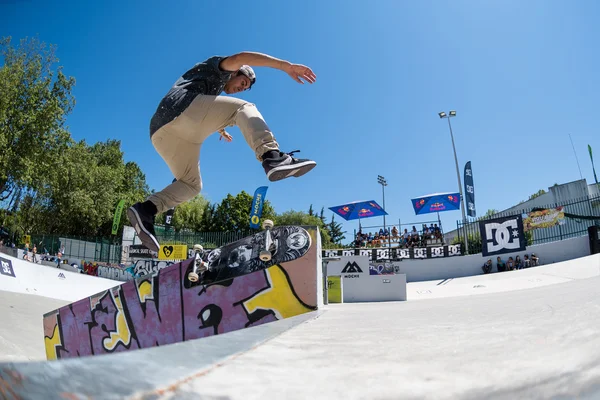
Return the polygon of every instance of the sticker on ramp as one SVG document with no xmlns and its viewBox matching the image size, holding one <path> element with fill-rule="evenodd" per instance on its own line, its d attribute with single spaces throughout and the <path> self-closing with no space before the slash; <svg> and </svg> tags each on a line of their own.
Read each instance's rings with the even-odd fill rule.
<svg viewBox="0 0 600 400">
<path fill-rule="evenodd" d="M 187 245 L 161 245 L 158 254 L 158 260 L 185 260 L 187 257 Z"/>
<path fill-rule="evenodd" d="M 12 277 L 16 277 L 15 274 L 14 269 L 13 269 L 11 260 L 10 260 L 0 257 L 0 274 Z"/>
</svg>

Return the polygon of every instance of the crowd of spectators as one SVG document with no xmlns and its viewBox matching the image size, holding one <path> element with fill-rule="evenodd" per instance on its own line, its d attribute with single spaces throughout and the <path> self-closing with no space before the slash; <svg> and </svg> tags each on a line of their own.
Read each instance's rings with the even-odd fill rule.
<svg viewBox="0 0 600 400">
<path fill-rule="evenodd" d="M 372 232 L 364 233 L 360 228 L 353 243 L 355 248 L 372 247 L 378 247 L 385 246 L 391 243 L 401 248 L 421 247 L 425 247 L 430 244 L 435 245 L 439 245 L 443 244 L 443 235 L 438 225 L 433 223 L 429 226 L 423 224 L 421 230 L 417 230 L 416 226 L 412 226 L 410 233 L 406 227 L 401 234 L 396 226 L 392 226 L 391 232 L 386 228 L 385 230 L 382 228 L 374 233 Z"/>
<path fill-rule="evenodd" d="M 539 258 L 533 252 L 530 256 L 525 253 L 522 260 L 519 255 L 516 255 L 514 259 L 511 255 L 505 262 L 500 255 L 496 260 L 496 271 L 501 272 L 517 270 L 537 266 L 541 264 Z M 488 259 L 486 263 L 482 267 L 484 274 L 487 274 L 493 272 L 493 266 L 492 259 Z"/>
</svg>

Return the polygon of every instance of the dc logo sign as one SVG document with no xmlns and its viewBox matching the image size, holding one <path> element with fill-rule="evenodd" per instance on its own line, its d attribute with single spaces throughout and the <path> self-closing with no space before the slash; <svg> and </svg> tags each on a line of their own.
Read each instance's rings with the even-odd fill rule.
<svg viewBox="0 0 600 400">
<path fill-rule="evenodd" d="M 13 269 L 11 260 L 0 257 L 0 274 L 8 276 L 15 277 L 15 274 Z"/>
<path fill-rule="evenodd" d="M 518 216 L 502 217 L 491 220 L 479 221 L 482 240 L 482 255 L 485 256 L 508 253 L 518 251 L 522 251 L 526 249 L 526 241 L 524 235 L 522 218 L 519 214 Z"/>
</svg>

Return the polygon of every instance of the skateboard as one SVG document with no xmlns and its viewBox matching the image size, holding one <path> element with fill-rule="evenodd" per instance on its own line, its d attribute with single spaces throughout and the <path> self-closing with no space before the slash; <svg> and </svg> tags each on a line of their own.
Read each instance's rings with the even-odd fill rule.
<svg viewBox="0 0 600 400">
<path fill-rule="evenodd" d="M 305 255 L 312 245 L 309 233 L 303 228 L 296 226 L 282 226 L 274 227 L 272 220 L 264 220 L 262 226 L 264 230 L 252 235 L 209 251 L 203 249 L 202 245 L 194 245 L 194 261 L 187 270 L 187 278 L 190 286 L 211 284 L 247 274 L 264 269 L 276 264 L 292 261 Z"/>
</svg>

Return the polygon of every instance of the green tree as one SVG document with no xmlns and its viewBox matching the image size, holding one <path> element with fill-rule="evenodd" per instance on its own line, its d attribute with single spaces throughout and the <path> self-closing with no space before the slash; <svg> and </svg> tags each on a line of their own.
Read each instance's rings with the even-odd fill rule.
<svg viewBox="0 0 600 400">
<path fill-rule="evenodd" d="M 480 234 L 478 232 L 474 234 L 468 232 L 468 254 L 477 254 L 482 252 L 482 243 Z M 459 237 L 458 236 L 453 239 L 451 244 L 455 245 L 461 243 L 463 250 L 465 247 L 464 238 L 463 236 Z"/>
<path fill-rule="evenodd" d="M 325 227 L 326 221 L 326 219 L 324 213 L 324 207 L 322 207 L 319 217 Z"/>
<path fill-rule="evenodd" d="M 492 209 L 488 209 L 486 213 L 482 216 L 483 219 L 487 219 L 492 217 L 494 215 L 498 213 L 498 210 Z"/>
<path fill-rule="evenodd" d="M 84 141 L 76 142 L 71 141 L 62 153 L 55 155 L 60 161 L 56 168 L 46 171 L 43 178 L 43 183 L 34 193 L 31 189 L 25 193 L 17 214 L 24 215 L 20 219 L 21 225 L 27 229 L 34 229 L 25 215 L 34 215 L 39 224 L 34 228 L 37 233 L 56 233 L 87 236 L 110 236 L 115 208 L 121 199 L 125 200 L 124 215 L 126 208 L 135 202 L 143 200 L 149 193 L 143 174 L 135 163 L 124 163 L 119 141 L 108 140 L 89 146 Z M 121 228 L 127 219 L 121 215 Z"/>
<path fill-rule="evenodd" d="M 199 194 L 187 202 L 178 205 L 175 209 L 171 225 L 177 230 L 191 230 L 197 232 L 202 230 L 203 214 L 209 202 L 200 194 Z M 165 220 L 165 213 L 162 213 L 157 217 L 156 224 L 164 224 Z"/>
<path fill-rule="evenodd" d="M 312 216 L 302 211 L 290 210 L 277 215 L 275 222 L 276 225 L 293 225 L 318 226 L 321 233 L 321 240 L 323 246 L 330 244 L 331 240 L 329 233 L 320 217 L 314 215 Z"/>
<path fill-rule="evenodd" d="M 4 63 L 0 69 L 0 155 L 0 200 L 5 200 L 12 196 L 16 196 L 20 188 L 27 187 L 37 191 L 44 183 L 44 177 L 46 172 L 56 167 L 60 159 L 57 155 L 62 154 L 70 136 L 64 127 L 67 116 L 71 111 L 75 103 L 71 90 L 75 82 L 74 78 L 65 76 L 62 72 L 62 67 L 54 67 L 58 60 L 53 46 L 48 47 L 36 39 L 23 39 L 17 49 L 12 46 L 10 37 L 0 39 L 0 53 Z"/>
<path fill-rule="evenodd" d="M 253 198 L 251 195 L 243 191 L 234 196 L 228 194 L 216 208 L 211 224 L 217 231 L 232 232 L 244 232 L 250 229 L 249 224 L 250 214 Z M 265 201 L 263 205 L 262 215 L 260 224 L 265 219 L 270 219 L 274 220 L 276 215 L 274 210 L 269 201 Z"/>
<path fill-rule="evenodd" d="M 328 229 L 328 233 L 330 234 L 331 240 L 332 243 L 339 244 L 341 245 L 341 241 L 345 239 L 345 235 L 346 231 L 342 231 L 342 227 L 341 223 L 335 222 L 334 219 L 335 214 L 332 214 L 331 222 L 327 225 Z"/>
<path fill-rule="evenodd" d="M 545 190 L 542 189 L 537 192 L 529 196 L 529 200 L 535 199 L 535 198 L 547 193 Z"/>
<path fill-rule="evenodd" d="M 204 207 L 201 217 L 200 227 L 200 231 L 205 232 L 214 232 L 218 231 L 215 222 L 215 217 L 217 205 L 207 202 Z"/>
</svg>

